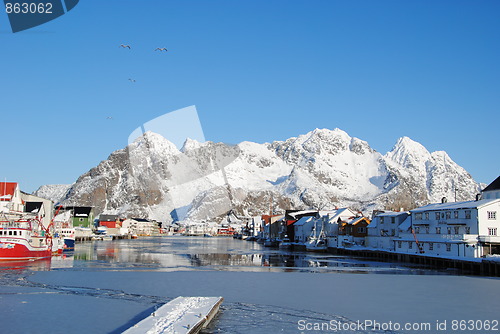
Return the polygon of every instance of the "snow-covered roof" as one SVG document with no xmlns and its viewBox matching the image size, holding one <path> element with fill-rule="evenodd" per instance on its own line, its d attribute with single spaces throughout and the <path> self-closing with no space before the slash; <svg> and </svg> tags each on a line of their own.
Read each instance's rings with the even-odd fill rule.
<svg viewBox="0 0 500 334">
<path fill-rule="evenodd" d="M 315 217 L 307 216 L 305 217 L 303 217 L 296 222 L 295 221 L 294 226 L 301 226 L 308 222 L 309 222 L 314 219 L 315 219 Z"/>
<path fill-rule="evenodd" d="M 408 214 L 408 212 L 406 211 L 397 211 L 399 212 L 391 211 L 385 211 L 387 212 L 382 212 L 377 214 L 375 217 L 382 216 L 386 217 L 387 216 L 391 217 L 394 216 L 394 217 L 397 216 L 404 214 Z"/>
<path fill-rule="evenodd" d="M 416 209 L 410 210 L 411 213 L 415 213 L 428 211 L 445 210 L 451 210 L 466 209 L 479 208 L 491 204 L 495 202 L 500 202 L 500 199 L 484 199 L 476 201 L 455 202 L 445 203 L 436 203 L 427 205 Z"/>
<path fill-rule="evenodd" d="M 298 211 L 289 213 L 289 215 L 295 218 L 298 216 L 306 214 L 310 214 L 317 213 L 317 210 L 301 210 L 303 211 Z"/>
<path fill-rule="evenodd" d="M 484 189 L 482 191 L 484 192 L 489 191 L 500 190 L 500 176 L 498 177 Z"/>
<path fill-rule="evenodd" d="M 356 217 L 346 223 L 350 225 L 355 225 L 364 220 L 368 220 L 367 219 L 366 217 L 362 216 L 358 217 Z M 367 221 L 368 223 L 369 225 L 370 223 L 371 222 Z"/>
</svg>

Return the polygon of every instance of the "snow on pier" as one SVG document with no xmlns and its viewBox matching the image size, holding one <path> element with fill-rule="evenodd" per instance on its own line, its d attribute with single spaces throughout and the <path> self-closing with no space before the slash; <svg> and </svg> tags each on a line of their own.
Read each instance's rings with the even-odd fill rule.
<svg viewBox="0 0 500 334">
<path fill-rule="evenodd" d="M 190 334 L 197 333 L 207 326 L 217 313 L 223 300 L 223 297 L 178 297 L 157 309 L 154 313 L 122 333 L 129 334 L 139 334 L 182 333 Z"/>
</svg>

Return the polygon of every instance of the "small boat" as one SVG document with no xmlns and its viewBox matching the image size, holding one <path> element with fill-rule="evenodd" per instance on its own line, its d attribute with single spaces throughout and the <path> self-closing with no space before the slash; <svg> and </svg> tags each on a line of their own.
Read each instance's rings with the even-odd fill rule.
<svg viewBox="0 0 500 334">
<path fill-rule="evenodd" d="M 51 257 L 53 248 L 53 242 L 52 237 L 48 231 L 38 219 L 29 215 L 25 215 L 20 213 L 7 213 L 3 212 L 0 217 L 0 260 L 30 260 Z"/>
<path fill-rule="evenodd" d="M 288 250 L 292 248 L 292 244 L 290 240 L 286 235 L 282 240 L 279 245 L 279 249 L 284 250 Z"/>
<path fill-rule="evenodd" d="M 69 210 L 59 213 L 62 207 L 59 207 L 53 220 L 54 227 L 57 234 L 62 237 L 63 241 L 63 251 L 69 251 L 74 250 L 75 244 L 75 228 L 73 228 L 72 217 L 72 212 L 73 211 Z"/>
<path fill-rule="evenodd" d="M 111 235 L 102 235 L 101 238 L 101 240 L 106 241 L 111 241 L 113 240 L 113 236 Z"/>
<path fill-rule="evenodd" d="M 327 250 L 327 246 L 326 235 L 324 231 L 324 222 L 322 219 L 321 228 L 319 232 L 317 232 L 317 228 L 316 221 L 314 227 L 308 242 L 307 242 L 305 246 L 307 251 L 316 252 L 324 252 Z"/>
<path fill-rule="evenodd" d="M 324 252 L 327 250 L 327 246 L 326 239 L 320 238 L 316 238 L 318 239 L 312 239 L 307 243 L 306 244 L 306 249 L 307 251 L 316 252 Z"/>
<path fill-rule="evenodd" d="M 264 246 L 267 247 L 278 247 L 280 241 L 275 238 L 269 238 L 264 241 Z"/>
<path fill-rule="evenodd" d="M 63 228 L 60 233 L 63 237 L 64 243 L 64 249 L 62 250 L 67 251 L 74 250 L 75 246 L 75 229 L 73 228 Z"/>
</svg>

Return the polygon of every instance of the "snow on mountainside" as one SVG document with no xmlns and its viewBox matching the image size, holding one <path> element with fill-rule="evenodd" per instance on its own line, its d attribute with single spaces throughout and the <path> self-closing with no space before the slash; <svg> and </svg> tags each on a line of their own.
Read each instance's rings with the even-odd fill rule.
<svg viewBox="0 0 500 334">
<path fill-rule="evenodd" d="M 56 203 L 63 199 L 70 188 L 71 188 L 72 184 L 66 185 L 68 184 L 56 184 L 54 185 L 44 185 L 42 186 L 33 193 L 33 195 L 54 201 Z"/>
<path fill-rule="evenodd" d="M 430 153 L 420 144 L 406 137 L 400 138 L 392 150 L 384 155 L 372 149 L 367 142 L 351 137 L 342 130 L 317 129 L 306 134 L 283 141 L 262 144 L 243 142 L 235 146 L 210 142 L 202 143 L 188 139 L 180 151 L 170 142 L 158 134 L 148 132 L 124 149 L 112 153 L 109 158 L 80 177 L 62 197 L 63 203 L 95 206 L 96 215 L 102 212 L 147 217 L 167 222 L 173 219 L 207 220 L 222 216 L 233 208 L 238 214 L 257 215 L 269 211 L 270 202 L 277 211 L 288 209 L 326 209 L 338 206 L 348 206 L 359 210 L 412 208 L 432 202 L 440 201 L 442 197 L 460 200 L 473 199 L 480 187 L 465 170 L 452 161 L 443 151 Z"/>
</svg>

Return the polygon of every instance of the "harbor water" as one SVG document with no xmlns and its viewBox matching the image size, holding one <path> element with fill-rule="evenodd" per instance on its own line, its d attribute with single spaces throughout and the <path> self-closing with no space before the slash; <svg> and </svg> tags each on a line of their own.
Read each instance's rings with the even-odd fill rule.
<svg viewBox="0 0 500 334">
<path fill-rule="evenodd" d="M 465 273 L 444 268 L 440 269 L 323 253 L 296 252 L 267 248 L 257 243 L 221 237 L 173 237 L 147 237 L 131 240 L 95 241 L 76 244 L 74 252 L 44 260 L 0 264 L 0 320 L 2 333 L 119 333 L 153 312 L 155 308 L 179 296 L 223 296 L 224 300 L 221 312 L 205 333 L 304 333 L 308 332 L 355 333 L 481 333 L 500 332 L 498 324 L 500 319 L 499 278 L 470 276 Z"/>
</svg>

